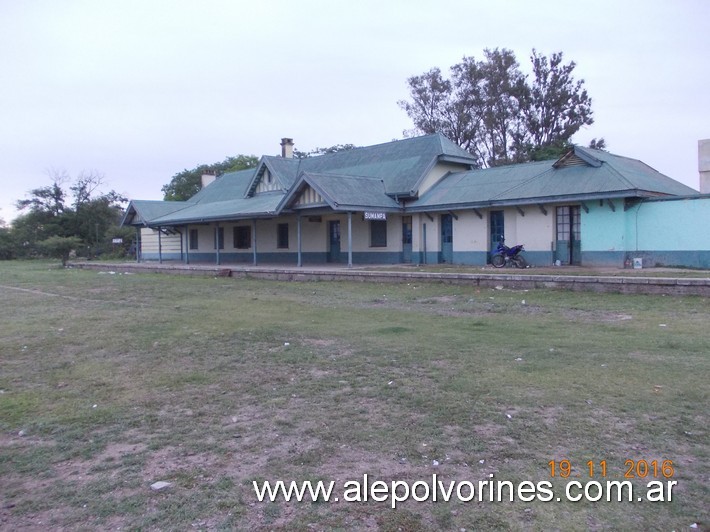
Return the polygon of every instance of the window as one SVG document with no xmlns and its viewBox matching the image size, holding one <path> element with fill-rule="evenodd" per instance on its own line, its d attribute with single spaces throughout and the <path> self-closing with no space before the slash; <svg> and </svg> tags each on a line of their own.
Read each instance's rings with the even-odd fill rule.
<svg viewBox="0 0 710 532">
<path fill-rule="evenodd" d="M 557 207 L 557 217 L 556 221 L 557 231 L 557 240 L 562 241 L 568 241 L 570 238 L 570 222 L 569 207 Z"/>
<path fill-rule="evenodd" d="M 233 243 L 233 247 L 236 249 L 249 249 L 251 246 L 251 226 L 238 226 L 234 228 Z"/>
<path fill-rule="evenodd" d="M 220 228 L 215 228 L 215 241 L 214 243 L 215 249 L 224 249 L 224 228 L 222 227 L 218 227 Z"/>
<path fill-rule="evenodd" d="M 198 238 L 198 230 L 196 229 L 190 229 L 189 234 L 189 249 L 191 250 L 195 250 L 199 249 Z"/>
<path fill-rule="evenodd" d="M 370 220 L 370 247 L 387 247 L 387 224 L 386 220 Z"/>
<path fill-rule="evenodd" d="M 277 229 L 277 248 L 282 249 L 287 249 L 289 246 L 289 239 L 288 224 L 284 223 L 282 224 L 278 224 Z"/>
<path fill-rule="evenodd" d="M 556 214 L 557 241 L 568 241 L 572 240 L 579 241 L 581 237 L 580 230 L 580 210 L 578 206 L 566 206 L 562 207 L 557 207 Z"/>
</svg>

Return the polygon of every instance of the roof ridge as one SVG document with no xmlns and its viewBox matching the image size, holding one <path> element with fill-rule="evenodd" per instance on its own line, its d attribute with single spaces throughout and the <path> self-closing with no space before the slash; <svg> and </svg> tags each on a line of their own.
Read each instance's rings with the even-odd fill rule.
<svg viewBox="0 0 710 532">
<path fill-rule="evenodd" d="M 635 183 L 632 182 L 616 169 L 612 164 L 607 161 L 602 161 L 602 164 L 608 166 L 609 171 L 623 183 L 624 183 L 631 189 L 636 189 L 638 188 Z"/>
<path fill-rule="evenodd" d="M 514 185 L 504 190 L 493 196 L 492 195 L 492 199 L 497 198 L 509 193 L 517 188 L 519 188 L 533 181 L 550 172 L 554 171 L 554 168 L 551 166 L 538 173 L 537 173 L 529 178 Z M 539 162 L 544 162 L 543 160 Z"/>
<path fill-rule="evenodd" d="M 358 179 L 362 179 L 378 181 L 383 181 L 382 177 L 360 175 L 350 174 L 345 174 L 334 172 L 316 172 L 305 170 L 299 175 L 324 176 L 329 176 L 347 179 L 353 178 Z"/>
<path fill-rule="evenodd" d="M 429 137 L 439 137 L 443 136 L 440 132 L 412 137 L 408 137 L 400 139 L 393 139 L 393 140 L 365 146 L 358 146 L 345 150 L 317 155 L 311 157 L 299 158 L 299 160 L 303 160 L 324 158 L 328 158 L 342 154 L 357 151 L 374 148 L 376 148 L 412 140 L 428 138 Z M 443 146 L 440 140 L 438 141 L 443 152 Z M 272 156 L 274 157 L 281 158 L 278 156 Z"/>
</svg>

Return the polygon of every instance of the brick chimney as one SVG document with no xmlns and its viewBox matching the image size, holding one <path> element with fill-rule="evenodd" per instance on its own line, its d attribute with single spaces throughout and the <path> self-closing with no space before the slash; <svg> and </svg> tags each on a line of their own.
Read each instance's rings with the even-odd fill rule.
<svg viewBox="0 0 710 532">
<path fill-rule="evenodd" d="M 294 143 L 292 138 L 282 138 L 281 141 L 281 149 L 282 147 L 281 156 L 284 158 L 293 158 L 293 149 Z"/>
<path fill-rule="evenodd" d="M 710 139 L 698 140 L 698 159 L 699 181 L 699 190 L 701 194 L 710 194 Z"/>
<path fill-rule="evenodd" d="M 202 187 L 200 188 L 204 188 L 216 180 L 216 176 L 215 173 L 210 171 L 207 171 L 201 175 L 201 183 Z"/>
</svg>

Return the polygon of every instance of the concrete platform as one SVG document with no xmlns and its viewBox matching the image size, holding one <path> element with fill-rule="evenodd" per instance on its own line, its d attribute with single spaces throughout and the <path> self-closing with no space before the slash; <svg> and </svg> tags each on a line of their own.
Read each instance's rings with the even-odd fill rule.
<svg viewBox="0 0 710 532">
<path fill-rule="evenodd" d="M 581 291 L 639 294 L 693 295 L 710 297 L 710 277 L 700 277 L 672 276 L 672 272 L 666 277 L 639 274 L 629 275 L 607 275 L 603 273 L 587 275 L 565 275 L 563 268 L 548 272 L 520 270 L 477 270 L 472 267 L 470 273 L 420 271 L 421 268 L 399 265 L 386 265 L 349 268 L 345 265 L 317 265 L 300 267 L 284 265 L 242 265 L 186 264 L 171 262 L 145 262 L 141 263 L 125 262 L 83 262 L 75 261 L 67 266 L 74 268 L 136 273 L 161 273 L 165 274 L 264 279 L 286 281 L 343 281 L 387 283 L 392 282 L 436 282 L 484 287 L 501 286 L 505 288 L 524 289 L 542 288 Z"/>
</svg>

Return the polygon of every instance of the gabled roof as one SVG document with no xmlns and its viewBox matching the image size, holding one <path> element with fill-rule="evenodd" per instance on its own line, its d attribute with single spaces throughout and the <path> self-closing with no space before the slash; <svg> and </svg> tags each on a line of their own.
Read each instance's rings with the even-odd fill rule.
<svg viewBox="0 0 710 532">
<path fill-rule="evenodd" d="M 392 211 L 401 209 L 399 203 L 386 194 L 383 180 L 373 177 L 351 176 L 336 174 L 323 174 L 308 172 L 301 175 L 291 190 L 283 199 L 278 210 L 286 208 L 299 209 L 294 204 L 306 186 L 311 186 L 333 210 L 349 210 L 362 211 L 370 209 L 376 209 Z"/>
<path fill-rule="evenodd" d="M 278 206 L 283 197 L 281 192 L 261 194 L 257 196 L 246 198 L 242 196 L 235 198 L 209 202 L 191 203 L 183 209 L 152 220 L 150 225 L 178 225 L 188 223 L 200 223 L 225 220 L 232 220 L 271 217 L 275 215 Z"/>
<path fill-rule="evenodd" d="M 121 226 L 130 225 L 134 226 L 149 225 L 153 220 L 168 214 L 176 212 L 191 204 L 191 202 L 181 201 L 163 201 L 141 200 L 132 200 L 127 207 L 120 224 Z"/>
<path fill-rule="evenodd" d="M 220 176 L 214 181 L 195 194 L 189 201 L 193 203 L 208 203 L 218 201 L 222 201 L 228 198 L 244 197 L 248 186 L 256 171 L 254 168 L 226 173 Z"/>
<path fill-rule="evenodd" d="M 408 205 L 408 210 L 419 211 L 467 206 L 509 205 L 558 200 L 562 201 L 622 197 L 649 197 L 661 195 L 693 195 L 696 191 L 660 173 L 639 161 L 611 154 L 603 151 L 576 147 L 557 161 L 545 161 L 448 174 L 418 200 Z"/>
<path fill-rule="evenodd" d="M 245 195 L 249 196 L 253 195 L 266 170 L 268 170 L 277 181 L 281 190 L 286 191 L 291 187 L 296 178 L 301 159 L 296 159 L 273 156 L 262 156 L 252 177 L 248 185 Z"/>
<path fill-rule="evenodd" d="M 450 162 L 472 166 L 476 162 L 470 154 L 440 134 L 429 135 L 401 140 L 301 159 L 286 159 L 279 157 L 263 157 L 258 167 L 257 172 L 249 186 L 249 193 L 254 191 L 265 168 L 269 169 L 285 190 L 289 189 L 302 172 L 349 176 L 372 177 L 382 180 L 387 193 L 391 195 L 407 196 L 414 192 L 433 166 L 439 161 Z"/>
</svg>

